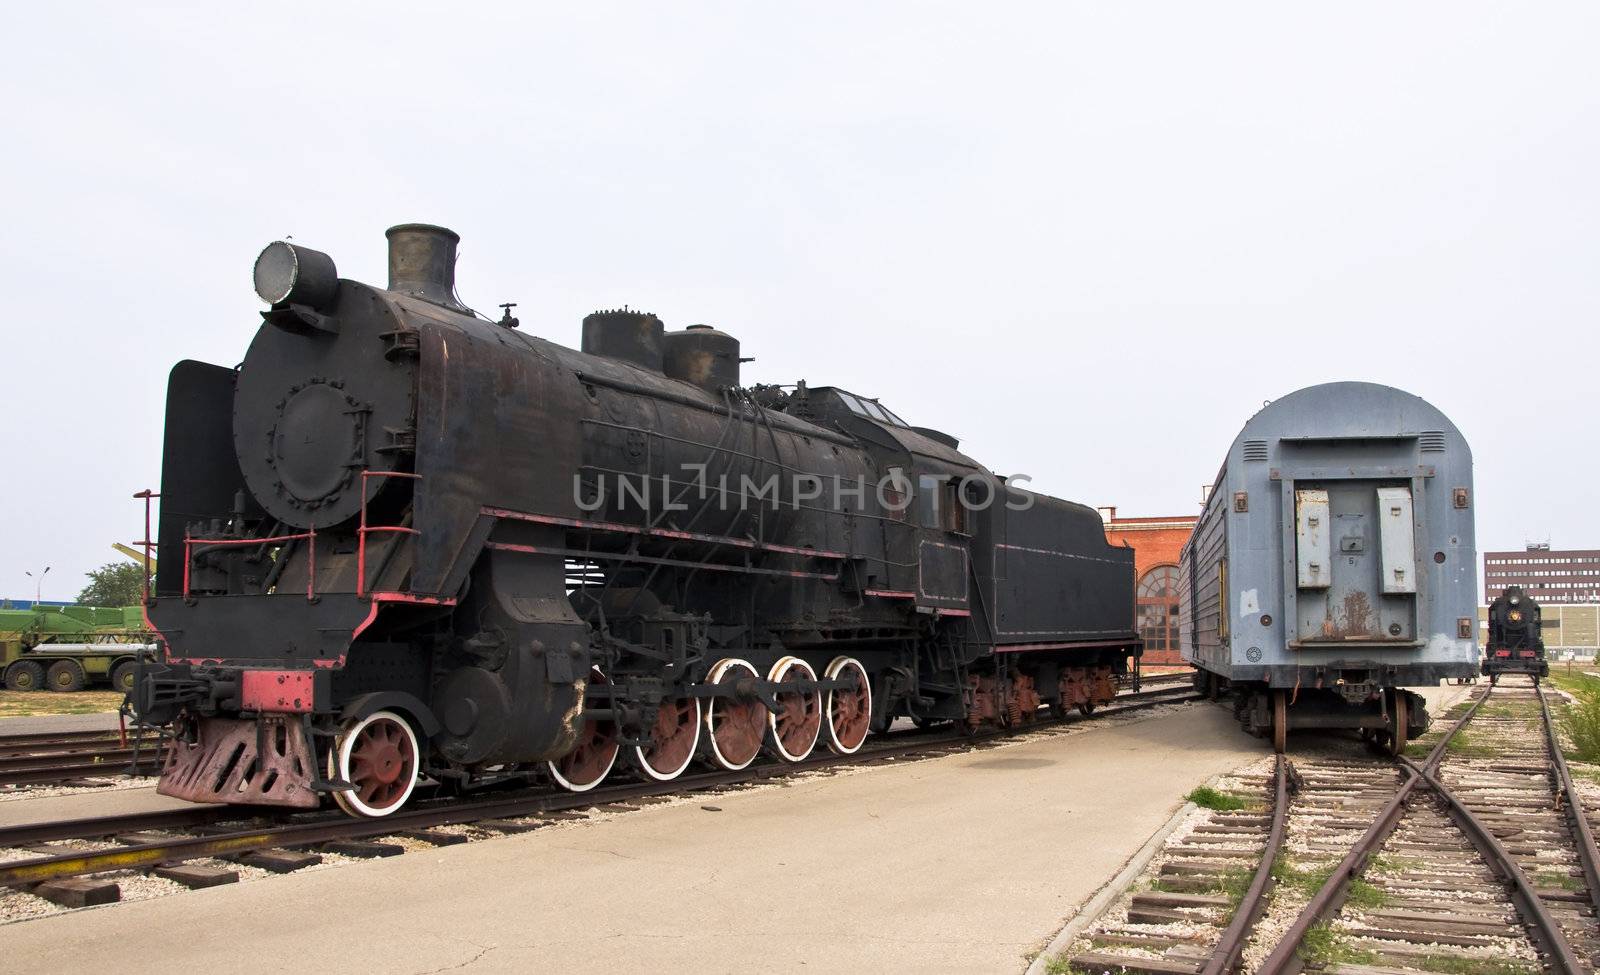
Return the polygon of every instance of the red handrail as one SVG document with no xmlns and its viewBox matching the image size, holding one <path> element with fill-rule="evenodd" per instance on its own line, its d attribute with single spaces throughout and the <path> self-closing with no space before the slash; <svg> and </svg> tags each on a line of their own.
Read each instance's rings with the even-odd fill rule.
<svg viewBox="0 0 1600 975">
<path fill-rule="evenodd" d="M 142 548 L 144 556 L 142 594 L 141 606 L 150 604 L 151 550 L 155 544 L 151 536 L 151 500 L 162 496 L 150 489 L 146 489 L 134 495 L 133 498 L 144 500 L 145 525 L 143 538 L 137 544 Z"/>
<path fill-rule="evenodd" d="M 232 539 L 194 538 L 186 530 L 184 540 L 184 556 L 183 597 L 187 599 L 190 594 L 190 572 L 192 561 L 192 547 L 196 542 L 209 546 L 238 546 L 280 543 L 298 540 L 309 540 L 309 568 L 307 588 L 307 600 L 315 598 L 315 546 L 316 530 L 314 524 L 307 532 L 266 537 L 255 537 Z"/>
<path fill-rule="evenodd" d="M 412 472 L 363 470 L 361 474 L 362 482 L 362 490 L 358 534 L 357 597 L 362 598 L 367 595 L 365 583 L 366 569 L 365 547 L 367 535 L 374 532 L 386 532 L 416 535 L 421 533 L 418 529 L 401 526 L 369 526 L 367 519 L 367 479 L 373 477 L 396 477 L 420 480 L 422 475 Z"/>
</svg>

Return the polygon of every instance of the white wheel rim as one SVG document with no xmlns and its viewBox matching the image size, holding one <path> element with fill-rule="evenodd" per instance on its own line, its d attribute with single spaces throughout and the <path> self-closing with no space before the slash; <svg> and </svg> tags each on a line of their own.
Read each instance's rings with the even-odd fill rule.
<svg viewBox="0 0 1600 975">
<path fill-rule="evenodd" d="M 547 766 L 552 776 L 561 787 L 572 792 L 584 792 L 592 790 L 607 778 L 614 767 L 617 758 L 621 751 L 620 747 L 615 747 L 610 750 L 610 758 L 605 764 L 604 771 L 591 782 L 584 784 L 576 784 L 563 775 L 556 761 L 547 762 Z M 605 680 L 604 674 L 598 667 L 594 667 L 591 672 Z"/>
<path fill-rule="evenodd" d="M 391 711 L 378 711 L 359 721 L 340 736 L 337 745 L 338 770 L 341 778 L 350 781 L 350 757 L 360 732 L 370 725 L 382 720 L 393 722 L 401 728 L 410 745 L 413 758 L 411 773 L 398 800 L 383 808 L 377 808 L 367 805 L 352 791 L 334 793 L 339 805 L 347 811 L 360 816 L 372 818 L 387 816 L 401 809 L 409 799 L 418 780 L 422 757 L 418 741 L 408 722 Z"/>
<path fill-rule="evenodd" d="M 700 739 L 708 744 L 713 763 L 724 770 L 738 771 L 750 766 L 759 754 L 760 748 L 756 749 L 749 758 L 741 762 L 732 761 L 722 751 L 716 739 L 715 728 L 718 704 L 723 700 L 712 696 L 702 709 L 704 718 L 704 733 Z M 759 676 L 755 668 L 747 661 L 737 658 L 726 658 L 714 665 L 706 680 L 707 684 L 717 684 L 731 670 L 742 667 L 753 679 Z"/>
<path fill-rule="evenodd" d="M 705 721 L 705 709 L 698 698 L 689 698 L 695 708 L 695 717 L 691 723 L 694 737 L 683 761 L 675 768 L 666 772 L 659 771 L 651 766 L 646 757 L 646 749 L 641 746 L 633 746 L 636 767 L 647 777 L 656 781 L 670 781 L 681 775 L 692 762 L 697 752 L 701 738 L 702 725 Z"/>
<path fill-rule="evenodd" d="M 838 738 L 832 722 L 833 699 L 834 690 L 829 690 L 824 701 L 823 720 L 822 724 L 827 734 L 827 744 L 830 750 L 837 754 L 852 754 L 859 750 L 871 733 L 870 726 L 872 706 L 872 696 L 870 681 L 863 665 L 856 658 L 840 656 L 832 661 L 825 672 L 826 678 L 830 680 L 836 679 L 848 669 L 853 668 L 859 672 L 862 686 L 866 693 L 866 708 L 868 716 L 868 729 L 860 741 L 853 746 L 846 747 Z"/>
<path fill-rule="evenodd" d="M 801 762 L 810 755 L 820 734 L 822 724 L 827 724 L 827 715 L 821 712 L 821 692 L 811 691 L 818 708 L 819 718 L 817 730 L 806 744 L 804 750 L 798 753 L 792 752 L 786 747 L 778 733 L 778 714 L 769 710 L 768 719 L 769 741 L 777 755 L 785 761 L 794 762 Z M 798 657 L 786 656 L 779 659 L 772 667 L 768 679 L 777 684 L 790 670 L 799 669 L 810 679 L 815 680 L 815 672 L 808 663 Z"/>
</svg>

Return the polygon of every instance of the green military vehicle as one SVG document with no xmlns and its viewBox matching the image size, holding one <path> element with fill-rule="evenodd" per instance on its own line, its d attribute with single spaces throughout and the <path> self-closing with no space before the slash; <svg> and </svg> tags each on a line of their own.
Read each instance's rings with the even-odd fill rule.
<svg viewBox="0 0 1600 975">
<path fill-rule="evenodd" d="M 78 691 L 93 683 L 110 683 L 113 689 L 127 692 L 133 689 L 135 661 L 154 650 L 153 635 L 146 629 L 140 607 L 110 608 L 79 606 L 38 606 L 25 609 L 0 609 L 0 674 L 7 690 L 30 691 L 46 687 L 55 691 Z"/>
</svg>

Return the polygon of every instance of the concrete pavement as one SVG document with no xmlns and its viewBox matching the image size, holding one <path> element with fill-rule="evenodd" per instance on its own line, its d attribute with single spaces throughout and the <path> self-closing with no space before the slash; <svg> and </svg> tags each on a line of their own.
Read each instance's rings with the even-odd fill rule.
<svg viewBox="0 0 1600 975">
<path fill-rule="evenodd" d="M 1263 743 L 1243 735 L 1224 708 L 1196 705 L 1136 720 L 1085 724 L 1080 732 L 916 763 L 814 777 L 716 797 L 696 797 L 592 823 L 569 823 L 515 836 L 7 925 L 3 934 L 8 962 L 18 971 L 50 972 L 113 964 L 126 972 L 253 972 L 312 965 L 321 970 L 419 974 L 449 970 L 474 973 L 616 969 L 706 973 L 760 971 L 1014 972 L 1165 821 L 1191 787 L 1266 752 Z"/>
</svg>

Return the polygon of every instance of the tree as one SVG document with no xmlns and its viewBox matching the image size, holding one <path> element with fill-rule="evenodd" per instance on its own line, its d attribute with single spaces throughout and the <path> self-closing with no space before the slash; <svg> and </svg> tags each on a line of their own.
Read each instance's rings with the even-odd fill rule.
<svg viewBox="0 0 1600 975">
<path fill-rule="evenodd" d="M 94 606 L 117 607 L 137 605 L 141 601 L 144 589 L 143 565 L 126 562 L 117 562 L 107 564 L 86 574 L 90 582 L 80 593 L 76 599 L 79 604 Z"/>
</svg>

